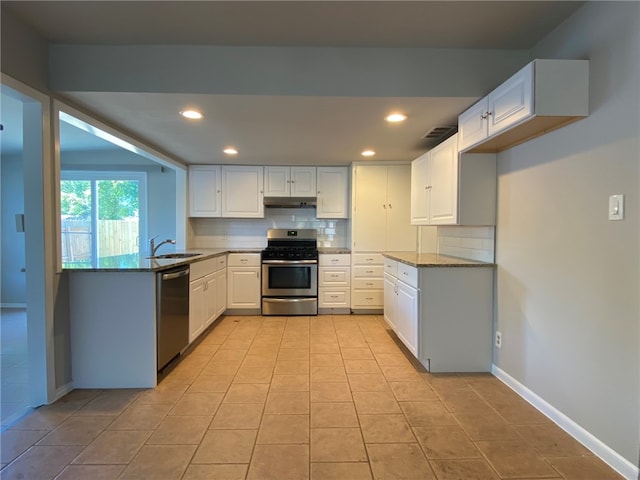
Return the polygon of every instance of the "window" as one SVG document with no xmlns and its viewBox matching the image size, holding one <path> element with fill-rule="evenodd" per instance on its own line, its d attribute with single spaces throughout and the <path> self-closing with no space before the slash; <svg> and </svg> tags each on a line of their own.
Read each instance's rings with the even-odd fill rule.
<svg viewBox="0 0 640 480">
<path fill-rule="evenodd" d="M 76 262 L 91 263 L 98 258 L 134 254 L 144 254 L 146 242 L 146 174 L 125 172 L 94 172 L 62 171 L 60 184 L 62 261 L 66 263 Z"/>
</svg>

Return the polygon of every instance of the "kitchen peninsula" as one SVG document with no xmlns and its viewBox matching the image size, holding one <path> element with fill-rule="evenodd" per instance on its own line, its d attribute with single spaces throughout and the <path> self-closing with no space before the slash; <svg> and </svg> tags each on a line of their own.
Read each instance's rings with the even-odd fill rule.
<svg viewBox="0 0 640 480">
<path fill-rule="evenodd" d="M 158 273 L 220 257 L 233 252 L 224 249 L 210 250 L 200 249 L 189 253 L 197 254 L 187 258 L 149 259 L 142 255 L 134 254 L 99 258 L 93 262 L 71 262 L 63 264 L 63 270 L 69 277 L 69 299 L 71 319 L 71 347 L 73 384 L 75 388 L 151 388 L 157 384 L 157 303 Z"/>
</svg>

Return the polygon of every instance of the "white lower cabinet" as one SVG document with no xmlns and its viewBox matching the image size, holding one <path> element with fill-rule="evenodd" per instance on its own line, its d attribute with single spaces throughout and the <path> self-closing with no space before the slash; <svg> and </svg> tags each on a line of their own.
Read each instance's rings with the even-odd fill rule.
<svg viewBox="0 0 640 480">
<path fill-rule="evenodd" d="M 247 310 L 247 313 L 256 313 L 260 311 L 261 295 L 260 254 L 256 253 L 243 254 L 239 253 L 228 254 L 228 261 L 227 276 L 228 280 L 227 289 L 227 309 L 232 310 Z"/>
<path fill-rule="evenodd" d="M 490 372 L 492 357 L 493 283 L 493 269 L 489 267 L 413 267 L 385 257 L 384 290 L 384 318 L 411 353 L 431 372 Z"/>
<path fill-rule="evenodd" d="M 383 258 L 382 253 L 372 252 L 370 253 L 358 253 L 352 254 L 352 269 L 351 274 L 352 278 L 351 285 L 351 309 L 355 312 L 367 312 L 371 311 L 378 312 L 383 309 L 383 279 L 384 273 Z"/>
<path fill-rule="evenodd" d="M 349 313 L 351 304 L 350 298 L 351 254 L 319 254 L 318 285 L 318 307 L 320 313 Z"/>
<path fill-rule="evenodd" d="M 411 352 L 414 356 L 418 357 L 418 306 L 417 269 L 389 259 L 385 257 L 384 290 L 384 318 L 394 331 L 398 337 Z"/>
<path fill-rule="evenodd" d="M 193 341 L 226 310 L 226 256 L 221 256 L 191 264 L 190 269 L 189 323 L 189 343 Z"/>
</svg>

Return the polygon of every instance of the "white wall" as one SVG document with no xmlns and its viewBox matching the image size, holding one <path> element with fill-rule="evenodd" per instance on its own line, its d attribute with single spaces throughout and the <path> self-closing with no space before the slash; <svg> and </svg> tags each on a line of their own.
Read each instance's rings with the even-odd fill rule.
<svg viewBox="0 0 640 480">
<path fill-rule="evenodd" d="M 498 160 L 498 204 L 496 238 L 497 284 L 496 327 L 503 332 L 503 349 L 495 351 L 494 364 L 637 466 L 640 434 L 639 249 L 640 65 L 639 2 L 588 2 L 533 50 L 535 58 L 586 58 L 590 60 L 590 117 L 500 154 Z M 626 194 L 625 221 L 607 221 L 607 196 L 617 193 Z"/>
</svg>

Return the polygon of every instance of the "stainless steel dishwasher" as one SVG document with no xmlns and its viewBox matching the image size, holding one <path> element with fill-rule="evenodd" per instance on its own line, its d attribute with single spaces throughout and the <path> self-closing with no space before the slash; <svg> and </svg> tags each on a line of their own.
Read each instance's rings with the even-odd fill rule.
<svg viewBox="0 0 640 480">
<path fill-rule="evenodd" d="M 189 336 L 189 265 L 162 271 L 157 274 L 157 370 L 159 371 L 163 368 L 175 357 L 188 346 Z"/>
</svg>

